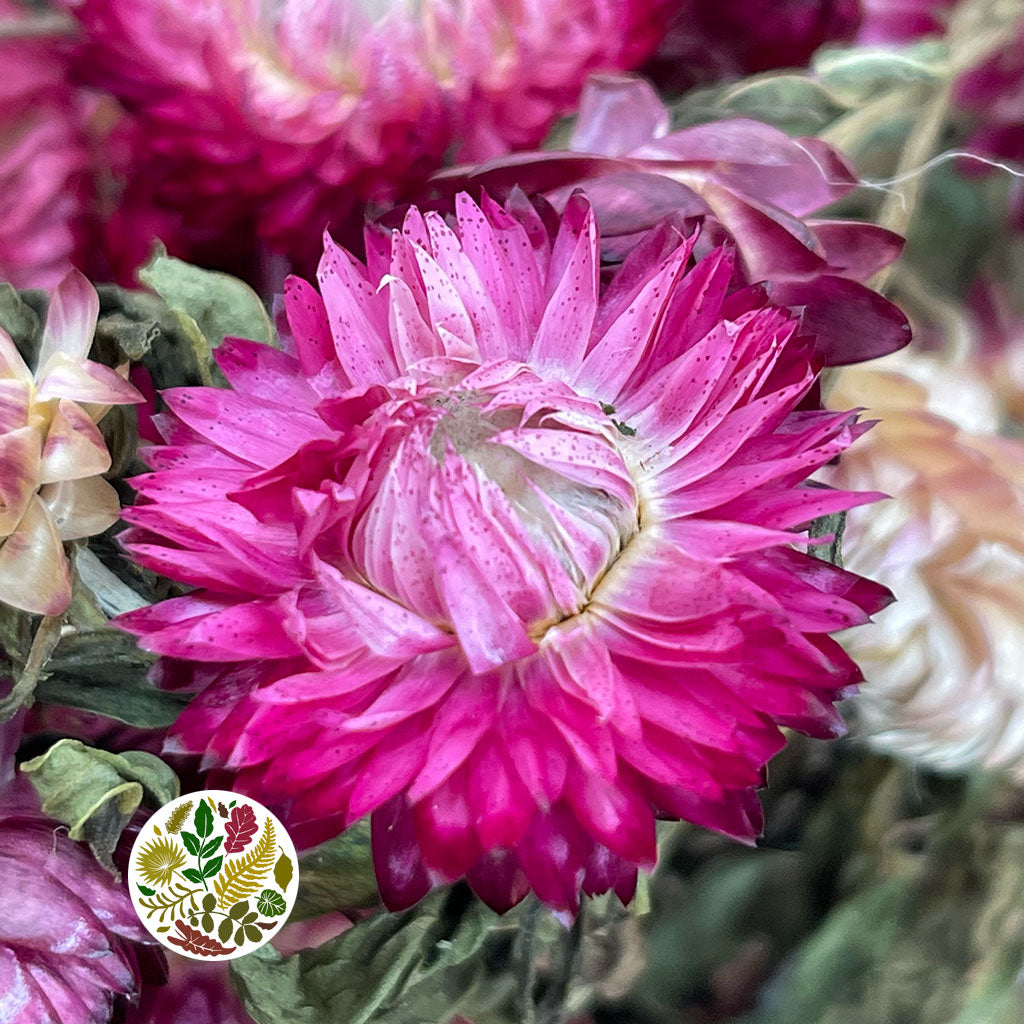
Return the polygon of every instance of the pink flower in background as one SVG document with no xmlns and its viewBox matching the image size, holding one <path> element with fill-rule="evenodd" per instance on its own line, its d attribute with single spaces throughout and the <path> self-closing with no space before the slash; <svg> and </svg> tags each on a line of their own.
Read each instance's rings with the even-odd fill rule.
<svg viewBox="0 0 1024 1024">
<path fill-rule="evenodd" d="M 644 70 L 663 88 L 680 91 L 692 86 L 774 69 L 805 67 L 816 50 L 825 43 L 849 41 L 857 31 L 862 15 L 860 0 L 682 0 L 677 4 L 664 41 Z"/>
<path fill-rule="evenodd" d="M 100 303 L 94 289 L 82 275 L 74 270 L 59 284 L 51 299 L 34 374 L 29 370 L 10 337 L 0 329 L 0 601 L 23 610 L 48 616 L 62 613 L 71 601 L 71 582 L 62 542 L 101 533 L 119 519 L 120 503 L 115 489 L 101 477 L 110 467 L 110 456 L 96 424 L 111 405 L 141 402 L 141 396 L 117 371 L 88 359 Z"/>
<path fill-rule="evenodd" d="M 668 226 L 648 236 L 602 292 L 598 285 L 599 236 L 584 196 L 570 198 L 553 238 L 536 209 L 517 193 L 506 208 L 460 196 L 452 222 L 411 208 L 401 232 L 368 234 L 368 267 L 326 239 L 318 292 L 294 277 L 284 293 L 293 352 L 230 339 L 217 352 L 233 390 L 188 387 L 162 393 L 171 413 L 156 418 L 167 445 L 147 450 L 153 472 L 139 478 L 124 545 L 140 563 L 198 589 L 119 619 L 147 649 L 192 666 L 200 692 L 175 726 L 174 749 L 199 752 L 237 788 L 276 804 L 301 845 L 324 840 L 370 812 L 380 891 L 390 907 L 409 906 L 434 883 L 465 876 L 485 901 L 502 910 L 533 889 L 554 907 L 575 908 L 579 891 L 632 893 L 637 867 L 654 864 L 656 817 L 685 818 L 748 841 L 760 831 L 764 763 L 785 744 L 781 724 L 826 737 L 843 731 L 833 704 L 861 675 L 828 633 L 864 622 L 890 598 L 884 589 L 800 551 L 810 520 L 875 497 L 802 485 L 864 430 L 853 414 L 794 410 L 814 384 L 821 363 L 794 317 L 753 288 L 726 296 L 735 254 L 721 247 L 694 264 L 697 234 L 684 239 Z"/>
<path fill-rule="evenodd" d="M 885 45 L 905 43 L 928 35 L 940 35 L 945 31 L 947 19 L 957 0 L 860 0 L 863 14 L 855 42 L 862 45 Z"/>
<path fill-rule="evenodd" d="M 649 83 L 637 77 L 605 75 L 592 78 L 583 92 L 578 119 L 567 151 L 542 151 L 516 154 L 477 165 L 457 167 L 434 176 L 441 192 L 480 187 L 503 199 L 516 187 L 542 195 L 562 210 L 575 188 L 584 186 L 594 206 L 607 260 L 620 260 L 646 231 L 670 215 L 679 218 L 686 234 L 703 222 L 698 252 L 732 239 L 739 255 L 738 284 L 765 282 L 770 300 L 802 312 L 805 328 L 816 337 L 820 352 L 829 366 L 859 361 L 892 352 L 910 341 L 910 328 L 902 312 L 863 283 L 900 254 L 902 238 L 870 223 L 814 218 L 813 213 L 851 191 L 857 183 L 852 170 L 838 151 L 814 138 L 791 138 L 771 126 L 750 119 L 736 118 L 669 132 L 669 113 Z"/>
<path fill-rule="evenodd" d="M 854 43 L 870 45 L 900 44 L 945 30 L 945 19 L 956 0 L 683 0 L 677 3 L 664 38 L 654 56 L 644 66 L 643 71 L 664 90 L 677 91 L 778 69 L 805 68 L 819 47 Z"/>
<path fill-rule="evenodd" d="M 0 169 L 0 281 L 10 281 L 17 287 L 54 287 L 79 257 L 92 219 L 92 160 L 87 130 L 87 103 L 68 83 L 63 62 L 52 52 L 46 38 L 32 38 L 32 26 L 40 22 L 12 0 L 0 0 L 0 22 L 9 27 L 24 26 L 25 36 L 0 37 Z"/>
<path fill-rule="evenodd" d="M 468 159 L 538 144 L 556 119 L 573 107 L 588 72 L 634 66 L 656 45 L 664 0 L 557 0 L 515 5 L 496 1 L 364 4 L 350 0 L 216 0 L 198 5 L 187 0 L 63 0 L 84 31 L 74 62 L 81 79 L 115 95 L 133 117 L 118 134 L 118 144 L 127 149 L 125 194 L 109 233 L 116 263 L 137 261 L 158 231 L 173 252 L 225 267 L 244 264 L 260 239 L 268 252 L 316 263 L 316 240 L 328 223 L 340 230 L 353 215 L 361 228 L 363 202 L 391 202 L 439 166 L 449 149 L 458 146 Z M 265 262 L 251 272 L 274 277 Z"/>
<path fill-rule="evenodd" d="M 228 965 L 223 962 L 206 963 L 174 955 L 168 960 L 169 973 L 166 985 L 144 987 L 140 1005 L 127 1013 L 126 1024 L 251 1024 L 251 1019 L 245 1011 L 231 984 Z"/>
</svg>

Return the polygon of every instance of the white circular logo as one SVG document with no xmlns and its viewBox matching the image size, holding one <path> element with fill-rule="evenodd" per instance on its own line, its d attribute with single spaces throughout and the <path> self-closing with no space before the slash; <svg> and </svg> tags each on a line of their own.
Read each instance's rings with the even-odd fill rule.
<svg viewBox="0 0 1024 1024">
<path fill-rule="evenodd" d="M 283 926 L 293 905 L 299 882 L 295 847 L 277 817 L 256 801 L 228 791 L 206 790 L 182 796 L 164 806 L 147 821 L 135 841 L 129 863 L 129 890 L 135 908 L 148 931 L 168 948 L 193 960 L 234 959 L 261 947 Z"/>
</svg>

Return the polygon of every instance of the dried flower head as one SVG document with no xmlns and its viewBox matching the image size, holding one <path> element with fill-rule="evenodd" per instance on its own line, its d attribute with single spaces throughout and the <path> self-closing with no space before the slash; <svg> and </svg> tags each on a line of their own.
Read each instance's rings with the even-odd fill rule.
<svg viewBox="0 0 1024 1024">
<path fill-rule="evenodd" d="M 136 403 L 142 398 L 120 373 L 88 359 L 98 312 L 97 292 L 81 274 L 74 270 L 59 284 L 51 299 L 35 372 L 30 372 L 12 339 L 0 329 L 0 597 L 0 601 L 29 612 L 50 615 L 61 614 L 71 601 L 71 582 L 62 542 L 94 535 L 117 521 L 120 505 L 116 492 L 101 476 L 110 468 L 110 456 L 96 424 L 111 405 Z"/>
<path fill-rule="evenodd" d="M 602 293 L 599 289 L 599 238 L 585 197 L 571 199 L 554 235 L 520 193 L 506 208 L 460 196 L 452 223 L 412 208 L 400 233 L 369 233 L 367 267 L 327 239 L 319 276 L 322 293 L 293 278 L 285 293 L 294 354 L 243 341 L 226 341 L 217 355 L 234 391 L 189 387 L 163 393 L 171 412 L 159 424 L 167 443 L 148 452 L 154 472 L 140 478 L 125 545 L 138 561 L 199 589 L 120 619 L 147 649 L 191 664 L 205 688 L 177 723 L 177 744 L 236 774 L 232 785 L 277 802 L 299 842 L 317 842 L 370 812 L 380 889 L 390 906 L 409 905 L 433 883 L 463 876 L 495 907 L 507 908 L 532 888 L 553 907 L 575 908 L 579 891 L 631 893 L 638 867 L 655 861 L 655 817 L 686 818 L 747 840 L 759 832 L 764 763 L 785 743 L 780 724 L 831 737 L 843 728 L 832 702 L 861 678 L 829 632 L 864 622 L 889 599 L 885 590 L 799 550 L 811 519 L 872 497 L 800 485 L 863 431 L 852 414 L 797 410 L 821 366 L 793 317 L 754 289 L 726 297 L 734 254 L 721 248 L 694 264 L 695 236 L 683 239 L 667 227 L 652 234 Z"/>
<path fill-rule="evenodd" d="M 1024 643 L 1024 442 L 999 436 L 1000 407 L 987 381 L 970 366 L 921 355 L 899 355 L 873 366 L 844 369 L 830 397 L 835 404 L 864 406 L 882 421 L 829 472 L 830 482 L 847 487 L 871 486 L 890 493 L 893 499 L 872 509 L 870 516 L 854 509 L 847 524 L 848 568 L 880 579 L 898 595 L 899 601 L 870 631 L 855 632 L 843 641 L 869 678 L 858 701 L 860 727 L 875 746 L 948 771 L 979 767 L 1007 769 L 1024 780 L 1024 743 L 1019 726 L 1024 717 L 1018 653 Z"/>
</svg>

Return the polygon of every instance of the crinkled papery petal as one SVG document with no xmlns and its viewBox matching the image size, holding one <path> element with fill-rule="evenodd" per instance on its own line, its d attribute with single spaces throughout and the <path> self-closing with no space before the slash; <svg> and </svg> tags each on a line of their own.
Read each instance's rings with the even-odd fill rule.
<svg viewBox="0 0 1024 1024">
<path fill-rule="evenodd" d="M 396 233 L 369 231 L 367 267 L 329 241 L 320 269 L 323 303 L 307 285 L 288 284 L 292 356 L 228 341 L 220 359 L 234 390 L 175 389 L 160 428 L 169 444 L 151 451 L 124 545 L 145 564 L 199 589 L 122 617 L 122 624 L 201 690 L 180 718 L 171 749 L 199 754 L 218 779 L 273 802 L 300 843 L 320 842 L 369 812 L 380 891 L 389 907 L 409 907 L 433 885 L 464 876 L 489 905 L 504 911 L 532 889 L 547 903 L 574 912 L 581 892 L 633 895 L 637 871 L 654 865 L 656 817 L 682 817 L 749 842 L 763 825 L 756 792 L 789 727 L 831 737 L 844 728 L 833 703 L 860 682 L 860 671 L 828 634 L 862 627 L 889 599 L 885 589 L 805 554 L 809 521 L 876 497 L 807 485 L 808 476 L 843 452 L 866 429 L 853 414 L 803 408 L 821 362 L 794 311 L 768 303 L 763 287 L 730 290 L 735 264 L 731 248 L 712 249 L 678 218 L 653 230 L 603 289 L 598 284 L 600 238 L 587 200 L 575 194 L 557 227 L 518 194 L 505 206 L 458 196 L 454 223 L 412 208 Z M 761 141 L 781 168 L 792 154 L 774 135 Z M 825 263 L 808 231 L 808 275 Z M 788 214 L 765 213 L 778 229 Z"/>
<path fill-rule="evenodd" d="M 53 517 L 41 497 L 33 495 L 17 526 L 0 544 L 0 601 L 36 614 L 57 615 L 66 610 L 71 600 L 71 580 L 59 532 Z"/>
<path fill-rule="evenodd" d="M 63 1024 L 88 1024 L 109 1019 L 118 995 L 137 998 L 140 980 L 136 943 L 152 941 L 143 929 L 123 886 L 110 877 L 86 848 L 62 835 L 57 823 L 41 816 L 34 804 L 15 795 L 16 786 L 10 786 L 0 806 L 0 885 L 5 893 L 18 893 L 18 899 L 11 902 L 0 930 L 0 1013 L 11 1022 L 59 1021 Z"/>
<path fill-rule="evenodd" d="M 52 356 L 62 353 L 73 360 L 84 360 L 89 352 L 99 311 L 99 299 L 96 291 L 83 274 L 73 269 L 60 283 L 51 296 L 38 357 L 38 365 L 44 368 Z"/>
</svg>

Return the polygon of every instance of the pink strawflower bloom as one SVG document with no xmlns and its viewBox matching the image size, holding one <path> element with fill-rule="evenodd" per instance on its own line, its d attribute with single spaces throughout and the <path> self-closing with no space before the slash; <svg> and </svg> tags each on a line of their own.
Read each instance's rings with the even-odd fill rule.
<svg viewBox="0 0 1024 1024">
<path fill-rule="evenodd" d="M 814 385 L 819 364 L 796 319 L 753 288 L 726 296 L 735 254 L 724 247 L 693 263 L 696 235 L 681 237 L 670 224 L 652 233 L 602 292 L 599 288 L 599 239 L 590 205 L 578 194 L 552 226 L 519 193 L 504 207 L 459 196 L 453 221 L 411 208 L 401 232 L 368 234 L 368 267 L 326 238 L 317 291 L 294 277 L 284 292 L 292 354 L 247 341 L 226 340 L 217 357 L 235 391 L 191 387 L 163 392 L 170 411 L 159 424 L 167 444 L 148 451 L 153 472 L 139 478 L 125 546 L 144 565 L 199 589 L 120 618 L 147 649 L 188 664 L 203 689 L 175 728 L 175 748 L 200 753 L 239 789 L 276 803 L 299 843 L 319 842 L 370 812 L 379 885 L 389 907 L 408 906 L 433 883 L 464 877 L 490 905 L 506 909 L 532 888 L 553 907 L 575 908 L 579 891 L 631 893 L 637 870 L 655 860 L 655 817 L 685 818 L 748 841 L 760 831 L 764 765 L 785 743 L 780 724 L 831 737 L 843 729 L 832 703 L 861 677 L 828 633 L 866 620 L 889 599 L 886 590 L 798 550 L 811 519 L 874 497 L 801 485 L 864 430 L 853 414 L 793 410 Z"/>
<path fill-rule="evenodd" d="M 62 542 L 94 535 L 115 524 L 121 507 L 115 489 L 101 477 L 111 466 L 109 451 L 96 425 L 111 405 L 136 403 L 142 397 L 117 371 L 88 359 L 99 307 L 96 291 L 80 272 L 72 271 L 57 287 L 51 299 L 35 372 L 29 370 L 11 338 L 0 329 L 0 601 L 26 611 L 49 615 L 61 614 L 71 601 L 71 582 Z"/>
<path fill-rule="evenodd" d="M 557 0 L 511 5 L 498 0 L 362 3 L 351 0 L 216 0 L 198 5 L 187 0 L 63 0 L 85 32 L 75 61 L 81 79 L 115 95 L 134 118 L 119 136 L 132 150 L 124 199 L 111 233 L 115 246 L 118 234 L 160 232 L 173 252 L 231 266 L 260 238 L 270 251 L 316 264 L 316 241 L 328 222 L 338 228 L 368 200 L 388 203 L 439 166 L 452 148 L 474 159 L 538 144 L 558 117 L 572 109 L 588 72 L 633 67 L 654 48 L 665 0 Z"/>
<path fill-rule="evenodd" d="M 24 778 L 13 778 L 14 755 L 20 734 L 21 714 L 0 727 L 0 892 L 5 896 L 4 913 L 0 919 L 0 1020 L 7 1024 L 106 1024 L 116 999 L 136 999 L 140 981 L 140 950 L 134 943 L 153 943 L 141 923 L 123 886 L 111 877 L 84 845 L 67 839 L 66 830 L 40 812 L 34 791 Z"/>
<path fill-rule="evenodd" d="M 66 80 L 66 69 L 45 38 L 33 38 L 32 26 L 40 22 L 12 0 L 0 0 L 0 20 L 9 30 L 0 41 L 0 181 L 0 281 L 9 281 L 18 287 L 54 287 L 70 269 L 85 240 L 90 213 L 92 159 L 87 129 L 86 103 Z"/>
<path fill-rule="evenodd" d="M 724 239 L 733 240 L 739 257 L 737 273 L 746 284 L 765 282 L 771 299 L 781 305 L 802 308 L 828 365 L 839 365 L 887 354 L 910 342 L 910 327 L 903 312 L 864 283 L 901 253 L 903 238 L 872 223 L 816 217 L 816 213 L 856 188 L 857 177 L 839 151 L 816 138 L 792 138 L 772 126 L 747 118 L 735 118 L 670 131 L 670 113 L 648 81 L 634 76 L 600 74 L 587 81 L 568 150 L 540 150 L 458 167 L 437 174 L 433 180 L 440 192 L 482 187 L 501 200 L 516 186 L 541 195 L 562 210 L 576 188 L 583 187 L 593 203 L 606 259 L 621 259 L 651 227 L 671 215 L 684 218 L 686 233 L 703 223 L 698 248 L 704 253 Z"/>
</svg>

